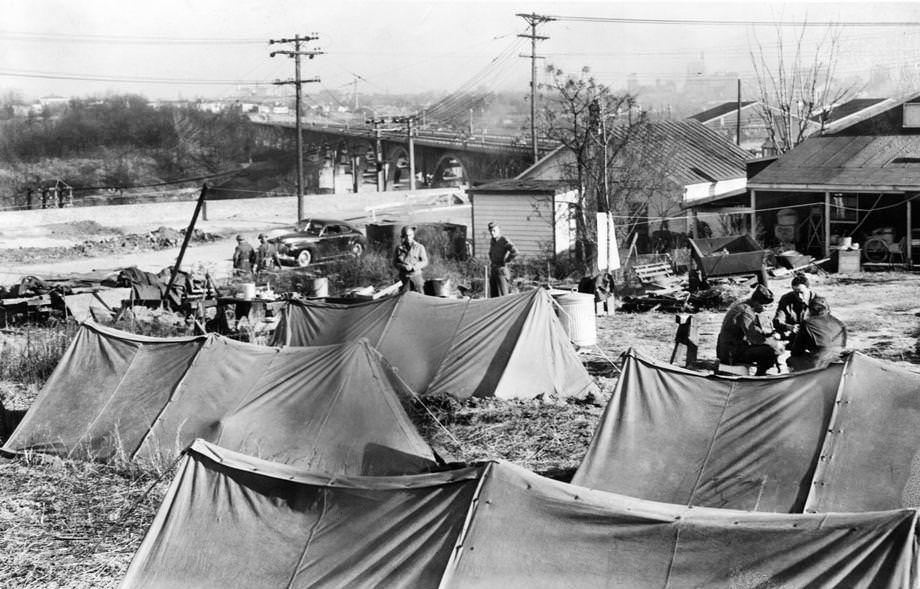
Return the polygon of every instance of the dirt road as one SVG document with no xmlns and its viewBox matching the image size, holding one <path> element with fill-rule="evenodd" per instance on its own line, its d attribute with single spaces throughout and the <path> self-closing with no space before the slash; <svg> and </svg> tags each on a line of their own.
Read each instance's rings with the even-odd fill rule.
<svg viewBox="0 0 920 589">
<path fill-rule="evenodd" d="M 165 226 L 179 230 L 187 226 L 195 207 L 194 201 L 0 212 L 0 249 L 26 247 L 48 248 L 74 245 L 97 236 L 143 233 Z M 196 228 L 223 236 L 223 241 L 190 246 L 183 262 L 183 268 L 204 268 L 217 280 L 232 274 L 231 256 L 235 245 L 231 238 L 239 233 L 254 243 L 259 232 L 291 227 L 297 215 L 296 197 L 212 201 L 207 203 L 206 218 L 199 219 Z M 456 193 L 452 188 L 409 192 L 368 193 L 339 195 L 311 195 L 306 197 L 307 216 L 346 219 L 361 227 L 367 222 L 384 218 L 402 222 L 451 222 L 470 225 L 470 210 L 468 205 L 441 206 L 437 203 Z M 24 275 L 53 275 L 96 270 L 111 270 L 132 266 L 155 272 L 174 263 L 178 252 L 177 248 L 157 251 L 125 251 L 102 257 L 86 257 L 64 261 L 43 260 L 33 264 L 0 264 L 0 285 L 17 283 Z M 96 235 L 88 235 L 78 229 L 92 225 Z"/>
</svg>

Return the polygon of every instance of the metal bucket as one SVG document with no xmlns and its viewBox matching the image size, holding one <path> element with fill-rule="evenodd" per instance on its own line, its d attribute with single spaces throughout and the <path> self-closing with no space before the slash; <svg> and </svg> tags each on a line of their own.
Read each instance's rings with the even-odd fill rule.
<svg viewBox="0 0 920 589">
<path fill-rule="evenodd" d="M 451 287 L 449 278 L 434 278 L 426 281 L 424 290 L 426 295 L 445 298 L 450 296 L 450 288 Z"/>
<path fill-rule="evenodd" d="M 316 277 L 318 278 L 309 279 L 306 284 L 307 288 L 307 296 L 315 298 L 325 298 L 329 296 L 328 278 L 324 277 Z"/>
<path fill-rule="evenodd" d="M 558 305 L 557 314 L 564 329 L 572 342 L 579 346 L 588 346 L 595 345 L 597 341 L 595 307 L 593 294 L 570 292 L 553 295 Z"/>
<path fill-rule="evenodd" d="M 255 298 L 256 294 L 256 287 L 255 283 L 242 283 L 240 286 L 241 297 L 247 300 L 251 300 Z"/>
</svg>

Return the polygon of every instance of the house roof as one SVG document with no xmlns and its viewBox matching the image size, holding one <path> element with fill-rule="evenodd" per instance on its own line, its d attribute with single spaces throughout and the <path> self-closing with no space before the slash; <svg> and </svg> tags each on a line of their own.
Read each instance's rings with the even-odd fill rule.
<svg viewBox="0 0 920 589">
<path fill-rule="evenodd" d="M 885 98 L 858 98 L 843 103 L 832 108 L 825 122 L 830 123 L 852 115 L 857 113 L 886 100 Z"/>
<path fill-rule="evenodd" d="M 848 107 L 842 115 L 837 115 L 836 110 L 831 112 L 831 117 L 824 127 L 824 135 L 838 133 L 875 116 L 920 98 L 920 93 L 915 92 L 895 98 L 879 99 L 858 99 L 850 102 L 856 102 L 853 106 L 847 107 L 848 103 L 846 103 L 837 109 Z M 857 109 L 860 105 L 862 108 Z"/>
<path fill-rule="evenodd" d="M 688 117 L 690 119 L 696 120 L 702 123 L 705 123 L 736 111 L 738 107 L 737 101 L 730 101 Z M 755 104 L 755 101 L 741 101 L 741 108 L 743 109 Z"/>
<path fill-rule="evenodd" d="M 667 173 L 672 180 L 682 185 L 717 182 L 746 176 L 746 159 L 751 154 L 696 120 L 652 121 L 636 136 L 652 142 L 665 154 L 668 162 Z M 517 181 L 533 181 L 552 166 L 553 161 L 562 158 L 573 158 L 571 153 L 561 146 L 548 154 L 513 180 L 505 180 L 486 185 L 490 188 L 495 184 Z"/>
<path fill-rule="evenodd" d="M 749 180 L 749 187 L 755 189 L 820 189 L 888 191 L 920 190 L 920 135 L 887 135 L 877 136 L 855 135 L 851 136 L 834 136 L 812 137 L 780 157 L 772 164 Z"/>
<path fill-rule="evenodd" d="M 522 192 L 556 194 L 570 189 L 567 182 L 563 180 L 552 180 L 532 178 L 519 178 L 503 179 L 490 182 L 474 187 L 468 190 L 469 193 L 494 193 L 513 192 L 518 193 Z"/>
<path fill-rule="evenodd" d="M 662 147 L 668 158 L 668 173 L 671 178 L 684 185 L 713 182 L 741 177 L 745 177 L 748 152 L 696 120 L 664 121 L 653 123 L 649 126 L 650 139 L 658 143 Z"/>
</svg>

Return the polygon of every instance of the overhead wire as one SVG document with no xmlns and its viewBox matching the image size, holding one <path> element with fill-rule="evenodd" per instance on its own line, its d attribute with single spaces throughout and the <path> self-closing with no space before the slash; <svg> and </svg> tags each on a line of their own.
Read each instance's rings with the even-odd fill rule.
<svg viewBox="0 0 920 589">
<path fill-rule="evenodd" d="M 607 23 L 616 24 L 629 24 L 699 26 L 740 26 L 799 27 L 843 27 L 847 28 L 886 27 L 920 27 L 920 21 L 820 21 L 798 20 L 740 20 L 718 19 L 683 19 L 649 18 L 603 17 L 581 16 L 543 15 L 550 19 L 557 21 Z"/>
</svg>

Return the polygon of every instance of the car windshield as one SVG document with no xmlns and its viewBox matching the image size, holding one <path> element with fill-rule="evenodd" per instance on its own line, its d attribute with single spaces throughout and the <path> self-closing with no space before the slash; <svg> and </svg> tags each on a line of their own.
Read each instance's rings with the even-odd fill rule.
<svg viewBox="0 0 920 589">
<path fill-rule="evenodd" d="M 304 232 L 310 235 L 316 236 L 320 235 L 324 227 L 323 223 L 313 220 L 308 219 L 301 221 L 298 225 L 298 231 Z"/>
</svg>

